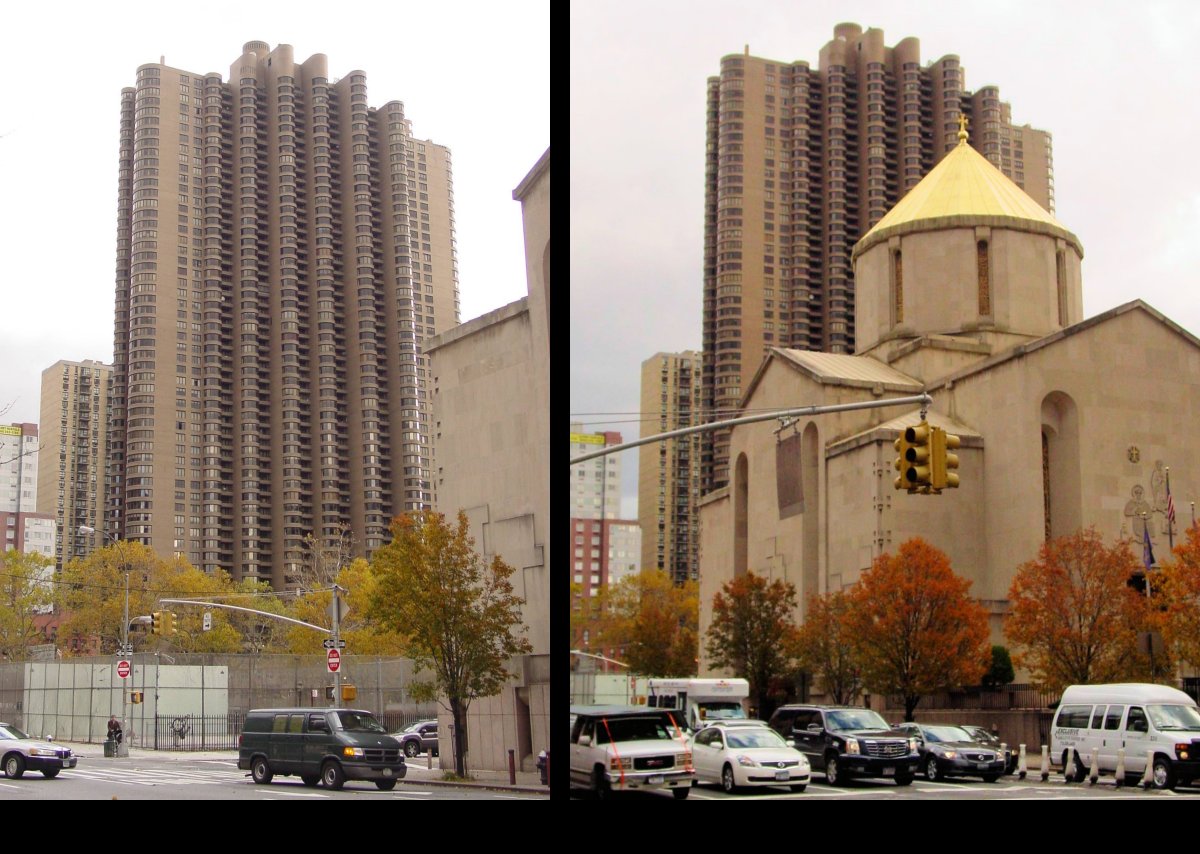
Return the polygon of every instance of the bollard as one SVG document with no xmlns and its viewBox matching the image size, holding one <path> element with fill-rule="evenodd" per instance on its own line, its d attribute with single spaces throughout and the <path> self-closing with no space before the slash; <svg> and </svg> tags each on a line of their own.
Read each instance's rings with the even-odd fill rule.
<svg viewBox="0 0 1200 854">
<path fill-rule="evenodd" d="M 509 784 L 515 786 L 516 782 L 515 757 L 515 753 L 514 749 L 507 749 L 508 758 Z"/>
<path fill-rule="evenodd" d="M 1121 788 L 1124 784 L 1125 770 L 1125 750 L 1122 748 L 1118 750 L 1116 768 L 1114 774 L 1117 788 Z"/>
<path fill-rule="evenodd" d="M 1147 790 L 1153 787 L 1153 770 L 1154 750 L 1148 749 L 1145 770 L 1141 782 L 1142 787 Z"/>
<path fill-rule="evenodd" d="M 1020 744 L 1019 747 L 1018 772 L 1018 779 L 1022 780 L 1026 779 L 1028 768 L 1027 763 L 1026 748 L 1026 744 Z"/>
<path fill-rule="evenodd" d="M 1008 768 L 1009 752 L 1007 743 L 1001 742 L 1000 749 L 1000 757 L 1004 762 L 1004 767 L 1001 774 L 1008 774 Z"/>
<path fill-rule="evenodd" d="M 1064 765 L 1064 771 L 1065 783 L 1070 784 L 1075 774 L 1075 752 L 1072 748 L 1067 750 L 1067 759 Z"/>
<path fill-rule="evenodd" d="M 1089 772 L 1089 782 L 1093 787 L 1097 783 L 1099 774 L 1098 759 L 1098 747 L 1093 747 L 1091 758 L 1091 764 Z"/>
<path fill-rule="evenodd" d="M 1050 775 L 1050 765 L 1048 753 L 1048 749 L 1046 745 L 1042 745 L 1042 757 L 1040 769 L 1041 782 L 1048 782 Z"/>
<path fill-rule="evenodd" d="M 427 751 L 427 769 L 432 770 L 433 765 L 432 764 L 433 755 L 432 750 Z"/>
</svg>

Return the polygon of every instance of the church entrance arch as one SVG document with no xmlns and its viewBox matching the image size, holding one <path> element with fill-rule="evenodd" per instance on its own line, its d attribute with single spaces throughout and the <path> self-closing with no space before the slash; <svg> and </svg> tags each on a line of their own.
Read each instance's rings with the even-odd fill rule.
<svg viewBox="0 0 1200 854">
<path fill-rule="evenodd" d="M 1080 477 L 1080 449 L 1078 407 L 1069 395 L 1059 390 L 1046 395 L 1041 404 L 1043 507 L 1046 539 L 1052 539 L 1072 533 L 1082 527 L 1082 499 Z"/>
</svg>

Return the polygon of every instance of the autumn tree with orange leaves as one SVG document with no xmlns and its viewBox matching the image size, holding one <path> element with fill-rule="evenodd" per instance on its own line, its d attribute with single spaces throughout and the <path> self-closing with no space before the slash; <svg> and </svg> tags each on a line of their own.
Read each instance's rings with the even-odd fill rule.
<svg viewBox="0 0 1200 854">
<path fill-rule="evenodd" d="M 769 583 L 765 577 L 748 572 L 724 584 L 713 597 L 712 622 L 706 633 L 706 650 L 713 668 L 730 668 L 735 676 L 748 679 L 750 693 L 759 717 L 767 719 L 773 710 L 769 687 L 771 680 L 793 671 L 797 628 L 795 623 L 796 593 L 794 585 L 778 579 Z"/>
<path fill-rule="evenodd" d="M 1152 587 L 1151 596 L 1158 606 L 1152 613 L 1161 620 L 1161 626 L 1167 648 L 1173 656 L 1194 666 L 1200 666 L 1200 527 L 1193 525 L 1187 532 L 1185 541 L 1175 548 L 1172 560 L 1166 563 L 1157 579 L 1157 588 Z"/>
<path fill-rule="evenodd" d="M 602 590 L 593 604 L 590 650 L 602 649 L 628 664 L 631 672 L 660 677 L 682 677 L 695 675 L 697 671 L 699 607 L 698 582 L 688 581 L 676 586 L 668 572 L 653 568 L 647 568 Z"/>
<path fill-rule="evenodd" d="M 1117 541 L 1109 548 L 1094 527 L 1043 543 L 1037 559 L 1019 566 L 1008 595 L 1013 607 L 1004 629 L 1008 639 L 1018 647 L 1016 662 L 1030 670 L 1036 683 L 1055 691 L 1072 684 L 1115 682 L 1142 675 L 1145 663 L 1137 650 L 1137 633 L 1146 627 L 1146 599 L 1128 586 L 1127 581 L 1141 566 L 1127 541 Z"/>
<path fill-rule="evenodd" d="M 853 603 L 851 595 L 845 591 L 837 591 L 810 597 L 803 625 L 798 629 L 797 656 L 801 667 L 814 674 L 818 688 L 838 705 L 850 704 L 862 690 L 862 673 L 848 619 Z"/>
<path fill-rule="evenodd" d="M 970 582 L 955 574 L 945 554 L 918 537 L 902 543 L 897 554 L 881 554 L 851 593 L 852 605 L 847 616 L 849 630 L 855 641 L 865 686 L 869 691 L 902 696 L 905 706 L 905 721 L 911 721 L 921 696 L 954 687 L 978 683 L 991 661 L 987 612 L 969 596 Z"/>
</svg>

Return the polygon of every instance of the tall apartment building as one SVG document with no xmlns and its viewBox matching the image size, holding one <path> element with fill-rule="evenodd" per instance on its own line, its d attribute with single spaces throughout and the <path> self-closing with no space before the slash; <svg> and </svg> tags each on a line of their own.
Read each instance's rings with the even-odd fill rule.
<svg viewBox="0 0 1200 854">
<path fill-rule="evenodd" d="M 958 55 L 948 55 L 922 66 L 916 37 L 887 48 L 882 31 L 847 23 L 836 25 L 834 39 L 821 48 L 818 69 L 804 61 L 784 62 L 742 54 L 722 57 L 720 76 L 708 79 L 703 324 L 703 399 L 706 416 L 734 411 L 768 350 L 776 346 L 841 353 L 854 353 L 854 284 L 850 255 L 853 245 L 956 144 L 960 116 L 967 118 L 970 143 L 1049 212 L 1054 208 L 1050 133 L 1011 123 L 1011 110 L 993 85 L 969 92 Z M 703 489 L 706 493 L 728 483 L 728 430 L 704 434 Z"/>
<path fill-rule="evenodd" d="M 58 535 L 54 547 L 55 564 L 59 569 L 72 558 L 84 556 L 99 545 L 95 535 L 78 533 L 82 525 L 104 532 L 104 507 L 108 408 L 112 366 L 90 360 L 79 362 L 62 360 L 43 371 L 41 389 L 41 444 L 37 499 L 38 512 L 56 519 Z"/>
<path fill-rule="evenodd" d="M 38 473 L 40 450 L 38 425 L 27 423 L 0 426 L 0 531 L 4 531 L 0 552 L 12 549 L 25 553 L 36 552 L 53 558 L 56 531 L 54 517 L 37 512 L 38 492 Z"/>
<path fill-rule="evenodd" d="M 444 147 L 414 139 L 400 101 L 369 107 L 365 73 L 355 70 L 331 80 L 324 54 L 295 63 L 291 46 L 252 41 L 232 64 L 228 80 L 159 63 L 139 67 L 135 87 L 122 90 L 114 369 L 107 510 L 109 532 L 148 544 L 159 553 L 184 555 L 197 566 L 285 586 L 306 535 L 332 539 L 347 525 L 360 553 L 381 546 L 393 514 L 432 505 L 425 339 L 459 322 L 450 155 Z"/>
<path fill-rule="evenodd" d="M 620 489 L 621 471 L 619 454 L 610 454 L 570 466 L 570 515 L 572 519 L 616 519 L 620 517 Z M 601 433 L 585 433 L 581 422 L 571 423 L 570 454 L 572 458 L 582 454 L 597 451 L 600 447 L 622 444 L 622 438 L 620 433 L 610 431 Z"/>
<path fill-rule="evenodd" d="M 639 446 L 638 516 L 642 531 L 641 566 L 658 568 L 669 573 L 676 583 L 697 579 L 699 541 L 697 504 L 700 494 L 701 433 Z M 642 363 L 640 410 L 643 414 L 642 435 L 669 432 L 698 424 L 702 409 L 702 361 L 700 352 L 687 351 L 679 353 L 658 353 Z"/>
</svg>

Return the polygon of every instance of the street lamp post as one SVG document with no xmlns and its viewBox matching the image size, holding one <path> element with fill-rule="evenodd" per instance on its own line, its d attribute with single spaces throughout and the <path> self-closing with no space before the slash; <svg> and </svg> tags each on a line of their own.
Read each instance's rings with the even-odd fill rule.
<svg viewBox="0 0 1200 854">
<path fill-rule="evenodd" d="M 111 540 L 117 546 L 121 561 L 122 570 L 125 576 L 124 613 L 121 634 L 121 649 L 118 656 L 131 655 L 129 641 L 129 568 L 124 559 L 123 549 L 119 540 L 115 534 L 103 533 L 104 538 Z M 121 718 L 123 732 L 129 733 L 126 702 L 126 689 L 122 684 L 122 714 Z M 79 526 L 78 530 L 80 534 L 92 535 L 100 532 L 89 526 Z M 127 747 L 123 744 L 119 746 L 121 752 L 127 751 Z"/>
</svg>

